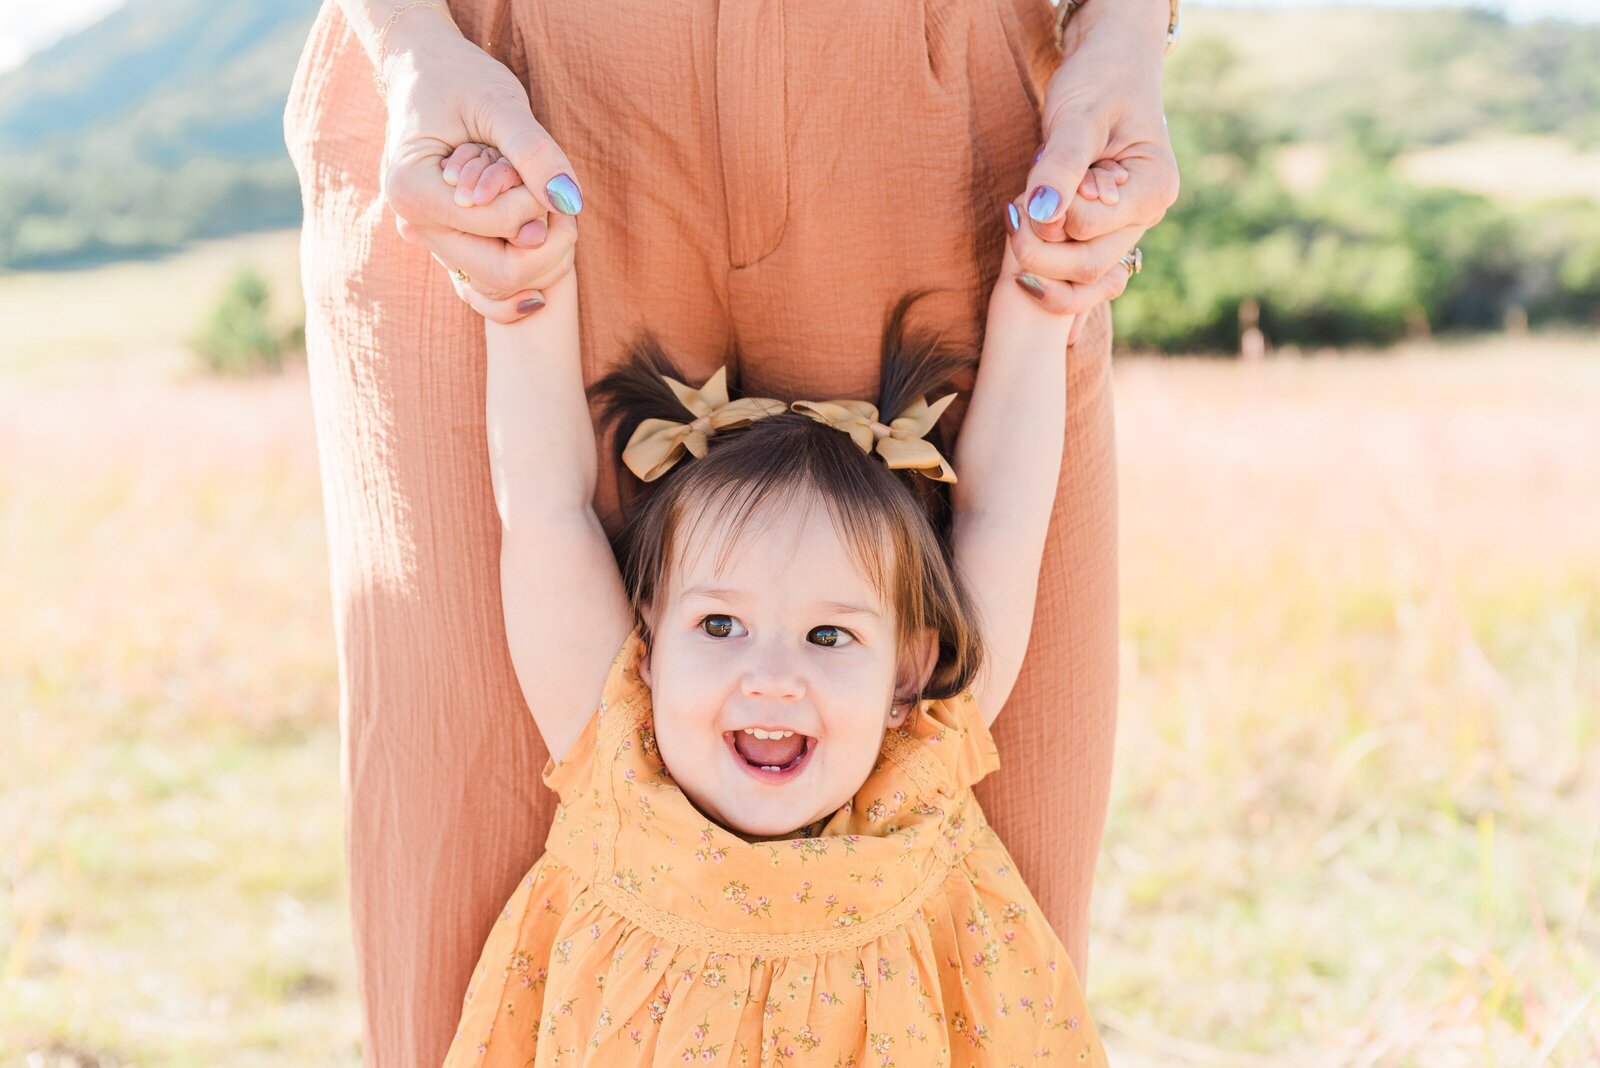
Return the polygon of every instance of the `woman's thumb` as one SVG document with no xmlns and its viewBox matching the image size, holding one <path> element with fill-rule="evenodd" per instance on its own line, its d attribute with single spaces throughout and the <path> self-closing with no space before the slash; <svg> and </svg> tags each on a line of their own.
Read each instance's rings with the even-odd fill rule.
<svg viewBox="0 0 1600 1068">
<path fill-rule="evenodd" d="M 1065 224 L 1068 208 L 1087 172 L 1098 157 L 1087 150 L 1087 139 L 1058 126 L 1040 152 L 1028 176 L 1024 211 L 1036 235 L 1047 241 L 1062 241 L 1066 239 Z"/>
<path fill-rule="evenodd" d="M 551 209 L 566 215 L 576 215 L 582 210 L 583 198 L 571 164 L 564 153 L 524 105 L 519 115 L 502 108 L 492 116 L 488 140 L 510 161 L 528 188 Z"/>
</svg>

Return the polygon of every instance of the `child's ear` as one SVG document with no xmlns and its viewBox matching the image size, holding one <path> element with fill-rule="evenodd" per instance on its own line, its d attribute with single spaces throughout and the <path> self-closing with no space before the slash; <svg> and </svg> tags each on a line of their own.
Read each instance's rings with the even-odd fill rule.
<svg viewBox="0 0 1600 1068">
<path fill-rule="evenodd" d="M 900 671 L 897 676 L 894 699 L 896 703 L 886 716 L 886 726 L 893 727 L 901 725 L 916 701 L 916 695 L 924 689 L 937 663 L 938 651 L 938 632 L 933 628 L 924 628 L 913 641 L 911 647 L 902 655 Z"/>
<path fill-rule="evenodd" d="M 638 674 L 647 687 L 653 688 L 652 675 L 651 655 L 653 642 L 646 640 L 645 648 L 638 665 Z M 641 614 L 645 627 L 646 636 L 654 633 L 654 617 L 650 605 L 647 601 L 641 608 Z"/>
</svg>

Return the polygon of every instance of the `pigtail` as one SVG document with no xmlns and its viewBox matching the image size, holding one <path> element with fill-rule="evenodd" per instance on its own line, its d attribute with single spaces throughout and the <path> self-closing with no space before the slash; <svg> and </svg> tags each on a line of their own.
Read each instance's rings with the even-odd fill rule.
<svg viewBox="0 0 1600 1068">
<path fill-rule="evenodd" d="M 908 334 L 906 320 L 912 305 L 935 290 L 921 289 L 905 293 L 887 312 L 881 347 L 881 363 L 878 405 L 881 419 L 887 422 L 920 397 L 931 403 L 952 390 L 969 397 L 978 360 L 976 347 L 947 341 L 942 335 Z M 922 504 L 941 539 L 948 539 L 952 515 L 949 486 L 913 472 L 897 472 Z M 947 460 L 950 456 L 945 429 L 948 414 L 924 436 Z"/>
<path fill-rule="evenodd" d="M 633 341 L 620 362 L 587 389 L 588 398 L 599 403 L 596 418 L 598 431 L 603 436 L 609 432 L 611 461 L 617 471 L 625 476 L 629 474 L 622 457 L 628 441 L 641 423 L 654 417 L 679 422 L 693 417 L 663 379 L 663 374 L 684 383 L 691 381 L 676 365 L 653 332 L 646 331 Z M 628 506 L 642 495 L 649 493 L 679 472 L 681 465 L 651 483 L 642 483 L 632 476 L 619 479 L 618 490 L 625 514 L 631 510 Z M 726 363 L 737 367 L 737 353 L 734 349 L 725 359 Z"/>
</svg>

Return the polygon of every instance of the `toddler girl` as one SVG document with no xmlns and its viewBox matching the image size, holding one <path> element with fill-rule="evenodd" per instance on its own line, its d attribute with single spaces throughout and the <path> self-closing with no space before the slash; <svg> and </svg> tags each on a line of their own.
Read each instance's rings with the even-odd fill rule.
<svg viewBox="0 0 1600 1068">
<path fill-rule="evenodd" d="M 447 1065 L 814 1065 L 825 1068 L 1107 1063 L 1071 962 L 978 806 L 970 787 L 999 764 L 988 726 L 1014 685 L 1028 641 L 1042 549 L 1063 450 L 1066 342 L 1072 318 L 1051 314 L 1022 290 L 1009 248 L 989 305 L 983 348 L 958 446 L 948 457 L 936 423 L 956 394 L 936 388 L 972 371 L 972 354 L 907 334 L 911 293 L 886 316 L 877 399 L 740 397 L 726 369 L 691 384 L 649 334 L 591 392 L 635 482 L 615 548 L 591 508 L 598 449 L 580 367 L 575 272 L 544 289 L 544 309 L 510 325 L 488 321 L 487 421 L 494 491 L 503 531 L 501 569 L 506 640 L 529 706 L 551 755 L 542 777 L 561 797 L 545 849 L 497 918 L 469 984 Z M 493 319 L 504 312 L 456 278 L 459 292 Z"/>
</svg>

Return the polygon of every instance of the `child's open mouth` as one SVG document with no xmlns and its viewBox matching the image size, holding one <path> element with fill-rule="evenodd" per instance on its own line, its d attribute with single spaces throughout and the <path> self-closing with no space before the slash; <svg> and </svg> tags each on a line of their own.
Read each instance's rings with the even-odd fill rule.
<svg viewBox="0 0 1600 1068">
<path fill-rule="evenodd" d="M 815 746 L 815 739 L 797 732 L 782 730 L 769 731 L 761 728 L 748 728 L 724 733 L 725 741 L 736 762 L 757 779 L 766 783 L 779 783 L 793 777 L 802 770 Z"/>
</svg>

